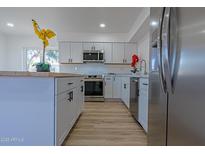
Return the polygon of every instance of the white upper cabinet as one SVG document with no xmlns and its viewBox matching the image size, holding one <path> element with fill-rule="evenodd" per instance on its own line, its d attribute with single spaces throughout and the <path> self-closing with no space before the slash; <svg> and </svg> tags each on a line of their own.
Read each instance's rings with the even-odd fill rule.
<svg viewBox="0 0 205 154">
<path fill-rule="evenodd" d="M 95 48 L 95 50 L 103 50 L 103 43 L 99 42 L 95 42 L 97 43 L 93 43 L 93 45 Z"/>
<path fill-rule="evenodd" d="M 113 48 L 112 59 L 112 63 L 124 63 L 124 50 L 125 48 L 124 43 L 113 43 Z"/>
<path fill-rule="evenodd" d="M 126 43 L 125 46 L 125 55 L 124 53 L 125 57 L 124 60 L 125 58 L 125 63 L 130 64 L 132 60 L 132 56 L 133 54 L 137 54 L 137 45 L 134 43 Z"/>
<path fill-rule="evenodd" d="M 112 63 L 112 43 L 103 43 L 104 56 L 105 62 L 106 63 Z"/>
<path fill-rule="evenodd" d="M 59 59 L 60 63 L 83 63 L 83 58 L 82 55 L 83 57 L 82 49 L 83 51 L 82 47 L 82 43 L 78 42 L 59 42 Z"/>
<path fill-rule="evenodd" d="M 60 63 L 66 63 L 70 62 L 70 43 L 68 42 L 59 42 L 59 59 Z"/>
<path fill-rule="evenodd" d="M 77 42 L 73 42 L 69 45 L 71 46 L 70 58 L 72 63 L 83 63 L 83 48 L 82 50 L 83 46 L 82 43 Z"/>
<path fill-rule="evenodd" d="M 92 42 L 84 42 L 83 45 L 83 50 L 91 50 L 91 49 L 94 45 L 94 43 Z"/>
<path fill-rule="evenodd" d="M 95 50 L 103 50 L 104 52 L 104 57 L 105 63 L 110 64 L 129 64 L 131 63 L 131 59 L 133 54 L 137 54 L 137 44 L 135 43 L 130 43 L 104 42 L 65 42 L 67 41 L 63 42 L 59 42 L 59 48 L 60 56 L 59 54 L 60 63 L 83 63 L 83 50 L 91 50 L 93 46 L 94 48 L 95 46 Z"/>
</svg>

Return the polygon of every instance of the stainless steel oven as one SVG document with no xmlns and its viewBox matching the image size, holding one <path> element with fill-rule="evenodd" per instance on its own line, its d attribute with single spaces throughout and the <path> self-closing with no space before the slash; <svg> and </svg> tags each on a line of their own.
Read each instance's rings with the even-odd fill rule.
<svg viewBox="0 0 205 154">
<path fill-rule="evenodd" d="M 85 77 L 85 101 L 104 101 L 104 81 L 102 76 L 100 75 L 89 75 Z"/>
</svg>

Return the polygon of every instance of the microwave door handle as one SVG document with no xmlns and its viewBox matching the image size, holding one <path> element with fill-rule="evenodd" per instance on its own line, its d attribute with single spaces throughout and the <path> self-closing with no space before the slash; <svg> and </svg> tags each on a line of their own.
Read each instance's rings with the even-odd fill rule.
<svg viewBox="0 0 205 154">
<path fill-rule="evenodd" d="M 159 19 L 159 27 L 157 39 L 157 49 L 158 61 L 159 75 L 161 84 L 160 84 L 162 89 L 165 94 L 166 92 L 166 83 L 164 75 L 164 69 L 162 67 L 162 44 L 161 46 L 162 41 L 161 38 L 162 40 L 161 35 L 162 29 L 163 17 L 164 13 L 164 9 L 163 7 L 160 18 Z"/>
</svg>

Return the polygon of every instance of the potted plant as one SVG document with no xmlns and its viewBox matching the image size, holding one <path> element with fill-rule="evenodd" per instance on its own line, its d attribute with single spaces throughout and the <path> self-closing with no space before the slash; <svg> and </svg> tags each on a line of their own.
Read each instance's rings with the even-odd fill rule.
<svg viewBox="0 0 205 154">
<path fill-rule="evenodd" d="M 36 64 L 37 73 L 38 72 L 50 72 L 50 64 L 46 63 L 45 60 L 45 50 L 46 48 L 49 44 L 48 39 L 50 39 L 56 36 L 56 35 L 52 30 L 48 29 L 41 29 L 35 20 L 32 19 L 33 27 L 34 27 L 34 31 L 35 33 L 42 42 L 43 44 L 43 55 L 42 60 L 41 62 Z"/>
</svg>

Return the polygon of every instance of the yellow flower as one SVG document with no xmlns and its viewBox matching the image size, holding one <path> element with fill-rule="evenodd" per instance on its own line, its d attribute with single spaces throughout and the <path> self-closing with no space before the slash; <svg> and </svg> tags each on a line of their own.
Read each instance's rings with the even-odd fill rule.
<svg viewBox="0 0 205 154">
<path fill-rule="evenodd" d="M 45 46 L 46 48 L 49 44 L 48 39 L 50 39 L 56 36 L 56 35 L 52 30 L 48 29 L 40 29 L 40 28 L 36 21 L 34 20 L 32 20 L 35 34 L 39 37 L 39 40 L 40 38 L 43 42 L 43 43 Z"/>
</svg>

